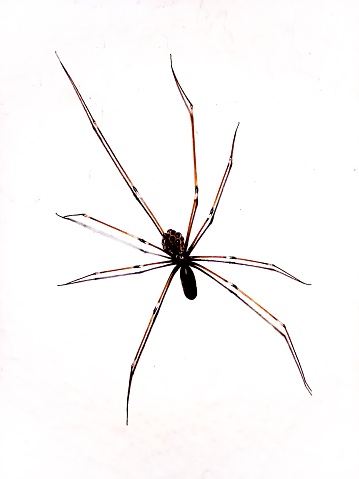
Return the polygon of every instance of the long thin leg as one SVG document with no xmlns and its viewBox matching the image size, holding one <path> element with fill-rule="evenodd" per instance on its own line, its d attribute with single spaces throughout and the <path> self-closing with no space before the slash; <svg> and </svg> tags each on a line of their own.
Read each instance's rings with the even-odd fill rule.
<svg viewBox="0 0 359 479">
<path fill-rule="evenodd" d="M 188 250 L 189 255 L 191 253 L 201 238 L 212 223 L 222 195 L 225 186 L 230 172 L 233 164 L 233 154 L 235 141 L 237 132 L 240 123 L 238 123 L 234 133 L 230 155 L 228 163 L 222 179 L 218 190 L 213 204 L 209 214 L 202 226 L 197 234 Z"/>
<path fill-rule="evenodd" d="M 201 271 L 237 297 L 241 301 L 277 331 L 285 340 L 289 348 L 301 376 L 303 383 L 310 394 L 312 394 L 312 390 L 307 382 L 297 354 L 285 324 L 280 321 L 258 303 L 240 289 L 234 284 L 202 265 L 199 265 L 195 263 L 190 263 L 193 267 Z"/>
<path fill-rule="evenodd" d="M 197 262 L 207 262 L 220 263 L 233 264 L 242 266 L 246 266 L 258 268 L 276 272 L 285 276 L 291 279 L 299 282 L 306 285 L 310 285 L 311 284 L 300 280 L 293 275 L 289 273 L 281 268 L 273 264 L 265 262 L 247 259 L 231 256 L 191 256 L 191 259 Z"/>
<path fill-rule="evenodd" d="M 56 213 L 56 215 L 64 219 L 75 222 L 77 221 L 72 218 L 77 217 L 84 217 L 89 219 L 93 221 L 108 227 L 120 232 L 137 240 L 142 243 L 157 249 L 166 254 L 163 249 L 145 240 L 118 228 L 107 223 L 97 219 L 84 213 L 77 214 L 73 214 L 62 216 Z M 162 257 L 166 257 L 165 255 L 161 255 Z"/>
<path fill-rule="evenodd" d="M 126 416 L 126 425 L 128 425 L 129 403 L 130 394 L 133 376 L 137 367 L 138 363 L 150 334 L 163 302 L 165 296 L 172 281 L 172 280 L 179 268 L 179 266 L 175 266 L 168 278 L 163 290 L 155 307 L 152 314 L 144 335 L 141 342 L 137 352 L 131 366 L 129 380 L 128 391 L 127 395 Z"/>
<path fill-rule="evenodd" d="M 136 187 L 135 187 L 119 161 L 101 131 L 87 106 L 77 87 L 56 52 L 55 53 L 63 69 L 74 89 L 76 94 L 79 99 L 84 110 L 90 122 L 95 133 L 104 147 L 117 169 L 121 175 L 134 196 L 156 227 L 163 237 L 164 232 L 161 226 L 156 218 L 140 194 Z"/>
<path fill-rule="evenodd" d="M 192 209 L 186 235 L 185 244 L 184 248 L 187 249 L 188 244 L 191 231 L 195 215 L 198 205 L 198 188 L 197 171 L 196 160 L 195 137 L 194 124 L 193 105 L 185 93 L 183 89 L 178 80 L 173 68 L 172 59 L 172 55 L 170 55 L 171 68 L 174 79 L 182 99 L 190 116 L 191 125 L 192 145 L 193 156 L 194 174 L 194 197 Z"/>
<path fill-rule="evenodd" d="M 168 261 L 164 261 L 131 266 L 115 269 L 108 270 L 97 272 L 92 273 L 84 276 L 59 285 L 57 286 L 63 286 L 85 282 L 90 281 L 105 279 L 113 278 L 122 276 L 126 276 L 134 274 L 139 274 L 147 272 L 153 270 L 162 268 L 167 267 L 173 264 L 169 259 Z"/>
</svg>

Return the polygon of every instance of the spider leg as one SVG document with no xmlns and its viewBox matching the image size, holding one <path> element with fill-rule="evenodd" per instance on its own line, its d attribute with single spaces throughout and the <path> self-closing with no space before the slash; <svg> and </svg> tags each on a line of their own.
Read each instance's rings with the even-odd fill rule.
<svg viewBox="0 0 359 479">
<path fill-rule="evenodd" d="M 128 425 L 129 403 L 130 394 L 133 376 L 137 367 L 138 363 L 150 334 L 163 302 L 165 296 L 172 281 L 172 280 L 179 268 L 177 264 L 170 274 L 168 278 L 161 294 L 152 314 L 144 335 L 141 342 L 131 366 L 129 380 L 127 397 L 126 410 L 126 425 Z"/>
<path fill-rule="evenodd" d="M 161 253 L 164 253 L 163 249 L 145 240 L 118 228 L 102 221 L 95 218 L 84 213 L 77 214 L 73 214 L 62 216 L 56 213 L 56 215 L 64 219 L 83 225 L 83 223 L 80 223 L 73 219 L 75 217 L 82 217 L 87 218 L 93 221 L 113 229 L 133 238 L 137 240 L 142 243 L 157 249 L 161 251 Z M 162 254 L 163 255 L 159 255 L 157 256 L 168 257 Z M 142 249 L 143 252 L 148 253 L 150 252 L 143 250 Z"/>
<path fill-rule="evenodd" d="M 164 261 L 131 266 L 115 269 L 107 270 L 99 272 L 95 272 L 73 280 L 66 283 L 60 284 L 57 286 L 63 286 L 96 280 L 113 278 L 121 276 L 125 276 L 144 273 L 149 271 L 166 267 L 171 265 L 172 263 L 169 259 L 168 261 Z"/>
<path fill-rule="evenodd" d="M 193 157 L 194 173 L 194 199 L 187 231 L 186 235 L 185 244 L 185 251 L 188 245 L 189 239 L 191 232 L 194 219 L 198 204 L 198 188 L 197 171 L 196 160 L 195 137 L 194 124 L 193 105 L 185 93 L 183 89 L 178 80 L 173 68 L 172 59 L 172 55 L 170 55 L 170 60 L 172 73 L 177 87 L 188 112 L 190 117 L 191 126 L 192 144 Z"/>
<path fill-rule="evenodd" d="M 80 101 L 83 108 L 91 124 L 94 131 L 97 136 L 119 172 L 136 199 L 154 224 L 163 237 L 164 232 L 161 226 L 156 218 L 142 197 L 137 189 L 133 184 L 126 172 L 117 158 L 101 131 L 87 106 L 83 98 L 74 82 L 72 78 L 58 56 L 57 51 L 55 53 L 65 73 L 73 87 L 77 96 Z"/>
<path fill-rule="evenodd" d="M 241 290 L 235 285 L 206 267 L 195 263 L 191 263 L 191 266 L 201 271 L 206 275 L 211 278 L 234 295 L 271 326 L 284 338 L 287 344 L 298 369 L 304 384 L 309 393 L 312 395 L 312 390 L 307 382 L 301 365 L 288 331 L 284 323 L 279 320 L 248 295 Z"/>
<path fill-rule="evenodd" d="M 230 155 L 229 160 L 227 165 L 223 176 L 212 207 L 208 216 L 197 234 L 192 243 L 188 249 L 189 255 L 193 250 L 201 238 L 212 223 L 217 209 L 228 178 L 230 172 L 232 167 L 233 161 L 233 154 L 236 136 L 239 125 L 238 123 L 234 133 Z"/>
<path fill-rule="evenodd" d="M 276 272 L 285 276 L 291 279 L 306 285 L 310 285 L 311 284 L 300 280 L 293 275 L 289 273 L 281 268 L 273 264 L 265 262 L 247 259 L 230 256 L 194 256 L 190 257 L 195 261 L 204 262 L 223 263 L 240 265 L 263 269 Z"/>
</svg>

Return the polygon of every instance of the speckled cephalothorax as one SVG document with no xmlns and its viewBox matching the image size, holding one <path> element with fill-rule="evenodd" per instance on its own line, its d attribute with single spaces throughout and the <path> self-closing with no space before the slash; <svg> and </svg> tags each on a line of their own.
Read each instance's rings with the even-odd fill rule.
<svg viewBox="0 0 359 479">
<path fill-rule="evenodd" d="M 162 246 L 164 251 L 172 256 L 179 257 L 184 251 L 184 238 L 182 234 L 172 229 L 168 229 L 166 233 L 163 234 L 162 241 Z"/>
</svg>

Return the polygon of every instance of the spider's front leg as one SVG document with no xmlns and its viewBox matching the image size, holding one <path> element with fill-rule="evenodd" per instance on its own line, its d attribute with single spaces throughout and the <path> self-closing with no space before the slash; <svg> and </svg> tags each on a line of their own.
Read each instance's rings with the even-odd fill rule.
<svg viewBox="0 0 359 479">
<path fill-rule="evenodd" d="M 134 185 L 106 139 L 96 122 L 76 85 L 71 76 L 58 56 L 57 52 L 55 52 L 60 64 L 72 86 L 96 135 L 114 164 L 120 174 L 128 187 L 130 189 L 136 200 L 141 206 L 162 236 L 164 232 L 159 222 Z"/>
<path fill-rule="evenodd" d="M 234 133 L 229 159 L 223 176 L 212 207 L 208 216 L 197 234 L 192 243 L 188 249 L 188 254 L 190 254 L 198 243 L 201 238 L 207 230 L 212 223 L 221 198 L 223 192 L 230 172 L 233 164 L 233 156 L 234 148 L 237 132 L 240 123 L 238 123 Z"/>
<path fill-rule="evenodd" d="M 189 114 L 190 118 L 191 125 L 192 147 L 193 156 L 194 176 L 194 198 L 187 231 L 186 235 L 185 244 L 185 250 L 187 250 L 189 239 L 191 232 L 194 219 L 198 205 L 198 182 L 197 175 L 196 156 L 195 137 L 194 122 L 193 105 L 187 96 L 178 80 L 173 68 L 172 59 L 172 55 L 170 55 L 171 68 L 174 79 L 179 92 Z"/>
</svg>

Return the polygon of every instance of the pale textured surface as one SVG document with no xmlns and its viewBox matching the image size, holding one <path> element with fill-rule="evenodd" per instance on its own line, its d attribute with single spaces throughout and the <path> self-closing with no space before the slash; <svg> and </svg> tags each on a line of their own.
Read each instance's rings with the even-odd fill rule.
<svg viewBox="0 0 359 479">
<path fill-rule="evenodd" d="M 1 289 L 0 346 L 0 475 L 1 479 L 83 478 L 354 478 L 358 477 L 359 386 L 358 259 L 359 8 L 354 1 L 278 1 L 86 2 L 2 1 L 0 95 L 1 148 L 0 181 Z M 170 73 L 169 54 L 173 55 L 176 73 L 195 108 L 200 203 L 195 230 L 207 215 L 227 161 L 234 129 L 240 120 L 233 169 L 213 226 L 195 251 L 199 254 L 226 254 L 271 261 L 313 285 L 304 286 L 271 273 L 228 266 L 215 268 L 250 294 L 287 324 L 314 397 L 308 395 L 282 338 L 219 286 L 198 275 L 198 300 L 191 302 L 183 297 L 178 276 L 174 280 L 134 378 L 130 409 L 130 426 L 125 427 L 125 406 L 129 368 L 168 273 L 164 270 L 130 277 L 59 288 L 55 285 L 97 270 L 147 262 L 152 258 L 118 242 L 57 218 L 54 214 L 87 213 L 159 244 L 161 240 L 102 150 L 53 51 L 57 50 L 118 157 L 163 227 L 185 232 L 193 194 L 189 121 Z"/>
</svg>

